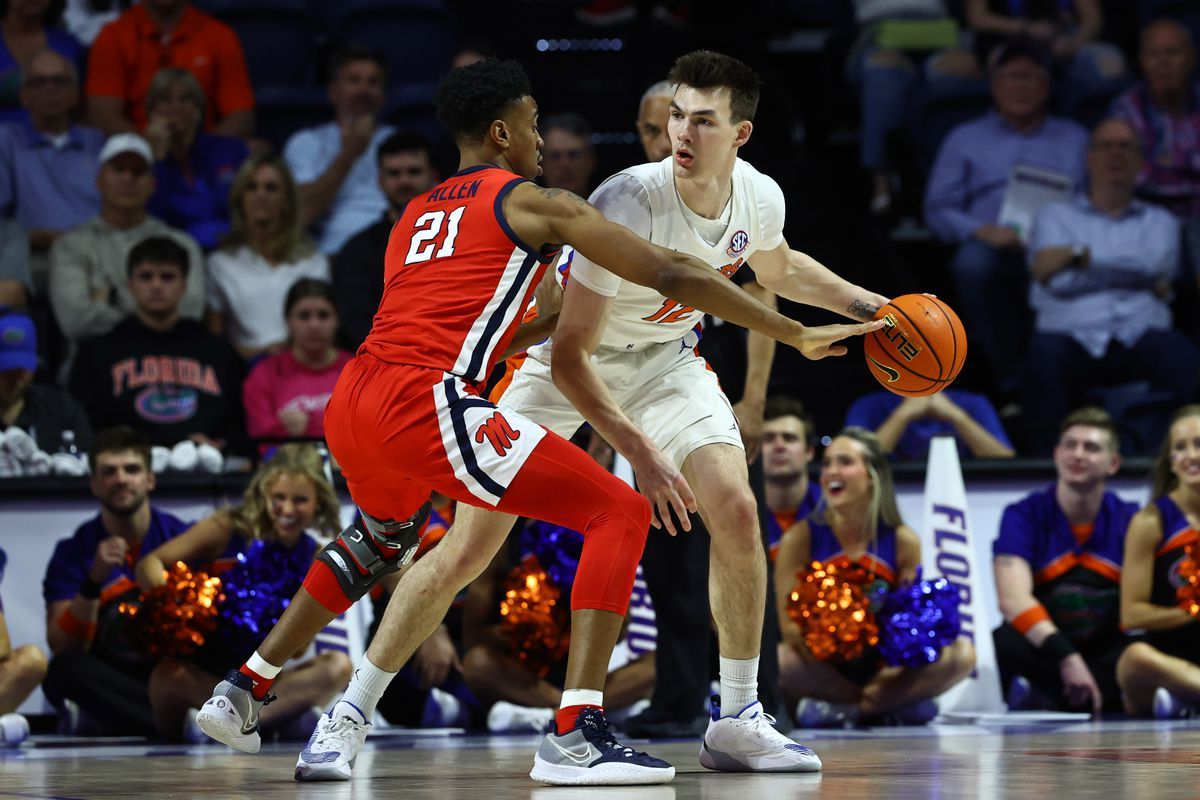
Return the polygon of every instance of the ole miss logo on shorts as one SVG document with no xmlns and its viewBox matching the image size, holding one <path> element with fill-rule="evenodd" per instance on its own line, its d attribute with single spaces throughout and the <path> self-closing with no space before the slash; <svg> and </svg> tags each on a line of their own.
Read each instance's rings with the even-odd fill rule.
<svg viewBox="0 0 1200 800">
<path fill-rule="evenodd" d="M 731 238 L 730 243 L 726 251 L 729 257 L 736 257 L 745 251 L 749 244 L 749 236 L 745 231 L 739 230 Z"/>
<path fill-rule="evenodd" d="M 477 444 L 481 444 L 486 440 L 491 444 L 498 456 L 503 457 L 513 446 L 513 441 L 520 438 L 520 432 L 513 429 L 504 417 L 497 410 L 477 431 L 474 438 Z"/>
</svg>

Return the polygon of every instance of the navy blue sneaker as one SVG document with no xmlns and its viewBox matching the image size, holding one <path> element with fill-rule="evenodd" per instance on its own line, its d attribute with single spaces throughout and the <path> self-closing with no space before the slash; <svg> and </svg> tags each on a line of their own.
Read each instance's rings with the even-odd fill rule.
<svg viewBox="0 0 1200 800">
<path fill-rule="evenodd" d="M 554 785 L 626 785 L 659 784 L 671 781 L 675 774 L 675 768 L 666 762 L 620 744 L 616 739 L 602 710 L 589 707 L 580 713 L 573 729 L 562 735 L 552 732 L 546 735 L 535 756 L 535 763 L 530 775 L 533 780 Z"/>
</svg>

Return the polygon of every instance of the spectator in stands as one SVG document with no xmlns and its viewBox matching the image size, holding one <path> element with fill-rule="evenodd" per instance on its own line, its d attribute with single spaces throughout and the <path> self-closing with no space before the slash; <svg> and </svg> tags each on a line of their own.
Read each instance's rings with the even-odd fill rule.
<svg viewBox="0 0 1200 800">
<path fill-rule="evenodd" d="M 1141 143 L 1142 161 L 1138 182 L 1138 194 L 1144 199 L 1164 206 L 1181 219 L 1200 216 L 1200 173 L 1197 169 L 1200 147 L 1200 87 L 1193 80 L 1195 65 L 1195 50 L 1189 30 L 1175 20 L 1161 19 L 1147 25 L 1141 32 L 1139 54 L 1143 80 L 1120 96 L 1113 104 L 1114 115 L 1127 121 L 1134 129 Z"/>
<path fill-rule="evenodd" d="M 505 596 L 506 577 L 528 557 L 520 545 L 550 534 L 562 535 L 562 530 L 541 521 L 529 521 L 529 529 L 520 535 L 510 535 L 508 546 L 502 547 L 484 572 L 468 586 L 463 623 L 463 638 L 466 652 L 461 661 L 466 684 L 485 707 L 492 706 L 488 716 L 488 728 L 493 731 L 520 730 L 541 730 L 552 720 L 562 698 L 562 683 L 565 677 L 565 654 L 558 662 L 547 664 L 549 674 L 539 675 L 537 662 L 521 658 L 520 648 L 502 632 L 500 605 Z M 609 671 L 604 686 L 606 714 L 624 711 L 639 700 L 649 697 L 654 685 L 655 666 L 653 653 L 645 653 Z"/>
<path fill-rule="evenodd" d="M 886 453 L 899 460 L 922 460 L 928 456 L 931 439 L 935 436 L 954 436 L 961 456 L 977 458 L 1013 458 L 1015 451 L 996 411 L 987 397 L 977 393 L 954 389 L 946 389 L 932 396 L 904 398 L 887 391 L 871 392 L 857 399 L 848 410 L 845 425 L 867 428 L 875 433 Z"/>
<path fill-rule="evenodd" d="M 942 143 L 927 186 L 924 208 L 926 221 L 938 238 L 957 247 L 951 266 L 962 314 L 973 344 L 977 343 L 986 358 L 1003 402 L 1016 400 L 1020 384 L 1020 355 L 1027 337 L 1026 317 L 1028 280 L 1024 257 L 1023 233 L 1001 221 L 1001 208 L 1013 179 L 1010 173 L 1017 164 L 1033 167 L 1081 186 L 1085 177 L 1084 158 L 1087 151 L 1087 132 L 1076 123 L 1046 114 L 1049 91 L 1048 64 L 1043 52 L 1019 39 L 995 51 L 991 65 L 990 87 L 995 109 L 982 117 L 957 126 Z"/>
<path fill-rule="evenodd" d="M 25 117 L 21 109 L 22 103 L 18 93 L 23 84 L 22 68 L 35 54 L 47 49 L 60 55 L 69 62 L 74 73 L 83 68 L 85 48 L 74 36 L 59 26 L 62 4 L 45 0 L 8 0 L 3 7 L 3 16 L 0 20 L 0 114 L 0 122 L 21 120 Z"/>
<path fill-rule="evenodd" d="M 14 712 L 40 684 L 47 672 L 47 659 L 41 648 L 34 644 L 27 644 L 14 648 L 10 639 L 4 617 L 3 604 L 0 602 L 0 747 L 17 745 L 28 735 L 29 727 L 27 720 Z M 0 548 L 0 582 L 2 582 L 7 556 Z"/>
<path fill-rule="evenodd" d="M 674 85 L 664 80 L 651 85 L 643 94 L 639 104 L 636 128 L 648 161 L 659 161 L 670 156 L 672 149 L 665 122 L 669 117 L 669 107 L 674 94 Z"/>
<path fill-rule="evenodd" d="M 1126 73 L 1125 60 L 1118 46 L 1098 39 L 1104 26 L 1100 0 L 1058 0 L 1054 2 L 1028 2 L 1024 0 L 965 0 L 965 10 L 968 26 L 974 32 L 975 48 L 981 63 L 986 63 L 996 48 L 1012 36 L 1028 37 L 1047 49 L 1053 56 L 1054 70 L 1064 112 L 1071 114 L 1083 98 L 1113 93 Z"/>
<path fill-rule="evenodd" d="M 1117 428 L 1109 414 L 1097 407 L 1083 407 L 1065 418 L 1053 455 L 1057 482 L 1005 508 L 993 547 L 995 584 L 1004 623 L 993 632 L 998 668 L 1010 709 L 1019 710 L 1040 706 L 1093 711 L 1121 709 L 1115 671 L 1118 658 L 1128 642 L 1119 625 L 1118 597 L 1125 532 L 1137 508 L 1106 488 L 1106 481 L 1118 471 L 1121 461 Z"/>
<path fill-rule="evenodd" d="M 280 594 L 290 598 L 300 587 L 320 545 L 308 529 L 323 537 L 334 537 L 341 528 L 338 497 L 325 475 L 322 459 L 311 445 L 293 443 L 282 446 L 271 460 L 259 468 L 245 490 L 241 505 L 223 508 L 155 548 L 145 548 L 136 568 L 137 583 L 146 590 L 166 584 L 164 566 L 182 561 L 197 569 L 214 572 L 217 566 L 249 551 L 255 542 L 264 542 L 263 553 L 272 565 L 272 580 L 286 586 Z M 164 737 L 204 740 L 199 729 L 184 730 L 189 709 L 199 709 L 229 664 L 242 661 L 252 653 L 254 644 L 221 635 L 220 629 L 192 656 L 168 655 L 154 667 L 149 679 L 149 696 L 158 730 Z M 325 706 L 349 681 L 353 667 L 347 653 L 331 649 L 298 664 L 286 666 L 275 682 L 278 700 L 263 708 L 260 723 L 265 730 L 283 733 L 282 726 L 306 713 L 311 715 L 307 725 L 292 726 L 298 739 L 307 737 L 316 721 L 311 709 Z M 272 623 L 265 616 L 254 621 L 268 628 Z M 270 606 L 263 603 L 262 614 L 270 614 Z M 231 624 L 219 618 L 218 626 Z"/>
<path fill-rule="evenodd" d="M 81 342 L 71 370 L 70 391 L 88 410 L 94 429 L 123 424 L 138 430 L 154 444 L 170 448 L 186 438 L 223 449 L 243 443 L 240 392 L 244 368 L 241 359 L 226 339 L 210 333 L 198 321 L 180 318 L 179 305 L 184 294 L 190 265 L 187 251 L 172 238 L 155 235 L 133 246 L 127 261 L 128 288 L 135 301 L 135 309 L 108 334 Z"/>
<path fill-rule="evenodd" d="M 298 184 L 304 227 L 315 226 L 320 252 L 335 254 L 348 238 L 377 219 L 387 209 L 387 202 L 379 187 L 375 152 L 380 143 L 392 133 L 393 127 L 380 123 L 379 116 L 386 99 L 386 61 L 375 50 L 351 45 L 334 56 L 331 66 L 328 93 L 334 112 L 334 120 L 326 124 L 298 131 L 285 144 L 284 157 Z"/>
<path fill-rule="evenodd" d="M 267 352 L 277 352 L 286 345 L 287 330 L 282 311 L 288 289 L 299 278 L 308 277 L 329 281 L 329 262 L 322 253 L 314 251 L 312 243 L 301 229 L 296 184 L 285 162 L 273 154 L 258 154 L 246 160 L 236 174 L 230 196 L 232 226 L 220 249 L 211 254 L 208 261 L 209 295 L 208 325 L 214 333 L 227 336 L 246 360 Z"/>
<path fill-rule="evenodd" d="M 824 451 L 821 469 L 822 505 L 817 513 L 797 522 L 783 535 L 776 562 L 775 595 L 782 633 L 779 655 L 782 688 L 788 699 L 799 699 L 795 716 L 800 727 L 834 727 L 877 719 L 903 724 L 925 724 L 938 712 L 932 699 L 967 676 L 975 666 L 974 650 L 969 640 L 963 637 L 944 647 L 937 661 L 918 669 L 884 665 L 877 648 L 867 647 L 861 657 L 841 664 L 818 660 L 808 648 L 803 631 L 788 615 L 789 597 L 798 575 L 813 561 L 838 564 L 843 570 L 858 566 L 890 588 L 913 582 L 921 559 L 918 535 L 902 521 L 897 506 L 890 466 L 877 438 L 863 428 L 844 428 Z"/>
<path fill-rule="evenodd" d="M 55 240 L 64 232 L 95 216 L 102 205 L 93 172 L 105 138 L 97 129 L 74 124 L 72 118 L 79 101 L 78 76 L 75 66 L 70 60 L 50 49 L 42 49 L 25 61 L 21 74 L 21 102 L 28 114 L 26 119 L 0 127 L 0 212 L 17 220 L 27 230 L 37 293 L 44 296 L 47 288 L 49 266 L 47 253 Z"/>
<path fill-rule="evenodd" d="M 769 398 L 765 406 L 762 442 L 763 472 L 766 504 L 771 512 L 766 518 L 770 561 L 775 562 L 783 535 L 797 522 L 806 519 L 820 501 L 820 485 L 809 480 L 808 469 L 813 456 L 816 434 L 813 420 L 800 402 L 788 396 L 778 395 Z"/>
<path fill-rule="evenodd" d="M 596 158 L 592 143 L 592 130 L 584 118 L 577 113 L 570 112 L 550 115 L 541 121 L 539 128 L 544 141 L 542 153 L 542 186 L 564 189 L 584 198 L 589 196 L 593 187 Z"/>
<path fill-rule="evenodd" d="M 246 138 L 254 130 L 254 99 L 241 45 L 234 30 L 217 19 L 195 8 L 188 0 L 144 0 L 104 27 L 91 47 L 87 76 L 86 90 L 89 121 L 110 135 L 143 129 L 147 123 L 146 96 L 154 76 L 161 68 L 173 66 L 186 69 L 195 75 L 206 99 L 204 122 L 209 133 Z"/>
<path fill-rule="evenodd" d="M 28 303 L 30 294 L 34 292 L 32 275 L 30 267 L 29 244 L 24 230 L 18 222 L 11 219 L 0 217 L 0 307 L 22 308 Z"/>
<path fill-rule="evenodd" d="M 432 162 L 429 142 L 420 134 L 408 131 L 396 131 L 381 142 L 377 150 L 378 183 L 388 205 L 382 217 L 349 239 L 333 260 L 332 279 L 341 325 L 341 342 L 351 352 L 356 351 L 368 333 L 382 297 L 384 274 L 384 256 L 392 227 L 411 198 L 432 188 L 439 179 Z"/>
<path fill-rule="evenodd" d="M 1200 713 L 1200 642 L 1196 612 L 1176 594 L 1189 583 L 1180 566 L 1195 560 L 1193 551 L 1200 539 L 1194 522 L 1200 507 L 1200 405 L 1187 405 L 1176 412 L 1153 468 L 1152 501 L 1134 516 L 1126 534 L 1120 596 L 1120 625 L 1125 629 L 1143 631 L 1141 637 L 1124 651 L 1115 667 L 1126 711 L 1132 715 L 1160 718 L 1195 717 Z"/>
<path fill-rule="evenodd" d="M 147 215 L 146 203 L 156 187 L 152 171 L 153 157 L 149 144 L 136 134 L 119 134 L 109 138 L 100 153 L 97 179 L 101 200 L 99 215 L 62 235 L 53 244 L 50 254 L 49 294 L 53 311 L 64 336 L 72 340 L 108 333 L 121 320 L 135 310 L 135 302 L 128 289 L 128 253 L 136 243 L 151 236 L 169 236 L 188 250 L 190 264 L 187 287 L 179 308 L 182 317 L 199 320 L 203 310 L 205 285 L 202 254 L 190 237 Z"/>
<path fill-rule="evenodd" d="M 871 213 L 882 216 L 891 210 L 895 175 L 888 158 L 888 139 L 905 126 L 919 86 L 927 85 L 930 95 L 937 93 L 936 87 L 954 84 L 974 86 L 982 74 L 973 55 L 958 47 L 958 28 L 942 0 L 854 0 L 858 34 L 847 59 L 847 77 L 859 92 L 861 125 L 860 138 L 860 161 L 872 175 Z M 895 43 L 902 36 L 903 43 Z"/>
<path fill-rule="evenodd" d="M 1173 329 L 1168 297 L 1179 263 L 1179 224 L 1167 211 L 1134 199 L 1134 186 L 1141 167 L 1140 147 L 1135 131 L 1124 120 L 1112 119 L 1099 124 L 1093 132 L 1086 163 L 1090 179 L 1088 193 L 1072 203 L 1054 203 L 1036 214 L 1028 250 L 1033 281 L 1029 300 L 1037 316 L 1027 362 L 1024 409 L 1036 454 L 1050 451 L 1056 421 L 1064 417 L 1088 388 L 1127 381 L 1145 381 L 1172 394 L 1176 406 L 1192 400 L 1200 377 L 1200 353 L 1185 335 Z"/>
<path fill-rule="evenodd" d="M 185 69 L 175 67 L 160 70 L 151 82 L 146 97 L 148 121 L 144 133 L 154 152 L 156 189 L 149 202 L 149 213 L 173 227 L 186 231 L 205 251 L 213 250 L 229 227 L 229 195 L 234 173 L 250 152 L 242 139 L 205 133 L 202 129 L 205 101 L 204 94 L 194 75 Z"/>
<path fill-rule="evenodd" d="M 242 389 L 247 431 L 252 439 L 324 438 L 323 414 L 325 406 L 343 367 L 351 357 L 350 353 L 337 347 L 335 341 L 338 319 L 332 288 L 328 282 L 311 278 L 301 278 L 289 288 L 283 308 L 287 329 L 287 348 L 260 360 L 251 371 Z"/>
<path fill-rule="evenodd" d="M 155 731 L 147 687 L 151 664 L 133 650 L 124 635 L 124 617 L 117 612 L 120 601 L 136 599 L 138 591 L 133 572 L 140 553 L 148 552 L 187 529 L 184 521 L 151 505 L 149 497 L 155 486 L 149 443 L 132 429 L 118 427 L 99 432 L 89 454 L 92 494 L 100 501 L 100 514 L 80 526 L 70 538 L 59 541 L 45 573 L 44 588 L 48 641 L 52 656 L 43 691 L 67 721 L 69 732 L 76 733 L 81 712 L 93 724 L 95 733 L 152 735 Z"/>
<path fill-rule="evenodd" d="M 38 366 L 37 336 L 33 321 L 24 313 L 0 309 L 0 431 L 14 425 L 33 435 L 39 449 L 47 453 L 55 453 L 64 444 L 63 433 L 72 430 L 76 446 L 85 451 L 91 444 L 92 431 L 85 411 L 71 395 L 56 386 L 32 383 Z"/>
</svg>

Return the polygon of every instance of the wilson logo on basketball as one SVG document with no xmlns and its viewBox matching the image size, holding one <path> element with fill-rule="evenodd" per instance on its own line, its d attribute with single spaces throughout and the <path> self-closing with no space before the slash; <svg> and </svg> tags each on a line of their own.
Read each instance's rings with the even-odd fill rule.
<svg viewBox="0 0 1200 800">
<path fill-rule="evenodd" d="M 896 346 L 896 352 L 907 361 L 911 362 L 918 356 L 922 348 L 912 342 L 909 334 L 899 326 L 895 314 L 889 313 L 884 316 L 885 326 L 882 332 L 884 336 Z"/>
<path fill-rule="evenodd" d="M 482 444 L 485 439 L 490 443 L 498 456 L 503 457 L 513 446 L 513 441 L 520 438 L 520 432 L 513 429 L 502 415 L 497 410 L 477 431 L 474 438 L 477 443 Z"/>
</svg>

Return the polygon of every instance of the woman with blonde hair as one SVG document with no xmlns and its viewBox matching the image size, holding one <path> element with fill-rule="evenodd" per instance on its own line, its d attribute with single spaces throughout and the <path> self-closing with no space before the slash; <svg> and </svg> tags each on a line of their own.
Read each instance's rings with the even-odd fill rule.
<svg viewBox="0 0 1200 800">
<path fill-rule="evenodd" d="M 273 573 L 286 572 L 279 591 L 289 599 L 300 586 L 319 546 L 309 531 L 328 537 L 340 531 L 339 501 L 325 473 L 321 457 L 310 444 L 286 444 L 252 477 L 240 505 L 219 510 L 143 557 L 136 566 L 137 581 L 144 591 L 166 584 L 165 567 L 179 561 L 212 574 L 228 573 L 254 542 L 262 541 L 269 550 Z M 148 688 L 158 731 L 168 738 L 191 737 L 184 724 L 205 701 L 225 662 L 244 660 L 251 650 L 237 653 L 232 637 L 222 635 L 222 627 L 231 623 L 220 616 L 217 630 L 193 656 L 164 658 L 152 671 Z M 326 652 L 282 671 L 277 685 L 286 690 L 282 700 L 263 710 L 263 730 L 276 731 L 312 708 L 324 704 L 346 686 L 353 668 L 348 657 L 341 652 Z M 296 725 L 303 737 L 312 726 Z M 262 619 L 259 627 L 270 627 L 272 620 Z"/>
<path fill-rule="evenodd" d="M 237 138 L 206 133 L 203 127 L 206 99 L 198 80 L 190 71 L 177 67 L 159 69 L 150 83 L 145 102 L 148 121 L 143 133 L 153 150 L 156 188 L 148 204 L 149 213 L 173 227 L 185 230 L 206 251 L 212 250 L 230 227 L 229 194 L 235 173 L 249 152 L 245 142 Z"/>
<path fill-rule="evenodd" d="M 283 160 L 272 154 L 258 154 L 247 159 L 235 175 L 230 194 L 231 227 L 221 247 L 210 256 L 208 264 L 209 307 L 208 326 L 213 332 L 228 336 L 244 358 L 251 359 L 265 353 L 274 353 L 286 346 L 287 328 L 282 311 L 288 289 L 300 278 L 330 279 L 329 263 L 325 255 L 319 253 L 301 229 L 297 189 L 291 172 Z"/>
<path fill-rule="evenodd" d="M 1144 631 L 1143 637 L 1124 650 L 1115 669 L 1126 709 L 1131 715 L 1164 718 L 1194 716 L 1200 707 L 1200 635 L 1195 616 L 1180 606 L 1176 591 L 1187 583 L 1180 568 L 1191 559 L 1200 558 L 1200 449 L 1200 405 L 1186 405 L 1176 412 L 1153 469 L 1152 501 L 1133 517 L 1126 535 L 1120 587 L 1121 629 Z M 1189 547 L 1197 551 L 1190 557 Z"/>
<path fill-rule="evenodd" d="M 798 520 L 782 537 L 776 563 L 776 598 L 782 632 L 779 656 L 782 692 L 789 701 L 800 699 L 796 720 L 801 727 L 837 726 L 887 717 L 901 723 L 925 723 L 937 713 L 932 699 L 961 680 L 975 667 L 972 643 L 963 637 L 944 647 L 937 662 L 918 668 L 884 665 L 877 648 L 868 648 L 860 658 L 836 665 L 816 659 L 806 645 L 803 632 L 788 616 L 788 603 L 797 572 L 807 570 L 812 561 L 837 564 L 843 571 L 859 567 L 890 589 L 914 581 L 920 558 L 920 544 L 916 533 L 903 523 L 897 506 L 891 468 L 877 436 L 863 428 L 850 427 L 843 429 L 824 451 L 820 476 L 822 502 L 808 519 Z"/>
</svg>

